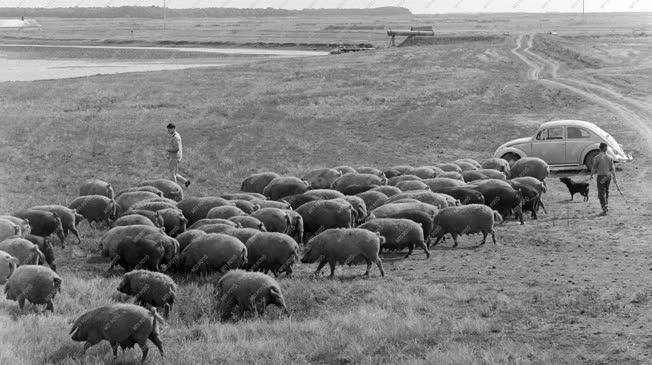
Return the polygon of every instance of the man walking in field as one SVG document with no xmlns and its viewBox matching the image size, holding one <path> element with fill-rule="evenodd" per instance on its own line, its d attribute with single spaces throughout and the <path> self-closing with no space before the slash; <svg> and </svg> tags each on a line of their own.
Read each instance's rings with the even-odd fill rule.
<svg viewBox="0 0 652 365">
<path fill-rule="evenodd" d="M 178 132 L 176 132 L 176 127 L 172 122 L 167 125 L 168 134 L 170 135 L 167 150 L 168 157 L 169 163 L 169 169 L 172 176 L 172 180 L 178 183 L 183 184 L 186 188 L 190 185 L 190 181 L 181 175 L 179 174 L 178 167 L 180 161 L 182 157 L 182 143 L 181 138 Z"/>
<path fill-rule="evenodd" d="M 615 180 L 614 162 L 606 153 L 607 149 L 607 143 L 601 143 L 599 147 L 601 152 L 593 159 L 591 174 L 589 179 L 592 179 L 593 175 L 597 173 L 597 186 L 598 196 L 602 209 L 600 216 L 606 216 L 608 209 L 609 188 L 612 176 Z"/>
</svg>

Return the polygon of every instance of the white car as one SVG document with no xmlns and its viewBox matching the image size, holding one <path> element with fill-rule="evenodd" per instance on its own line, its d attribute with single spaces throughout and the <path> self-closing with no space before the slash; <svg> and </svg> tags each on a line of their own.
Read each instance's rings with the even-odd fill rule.
<svg viewBox="0 0 652 365">
<path fill-rule="evenodd" d="M 593 159 L 599 152 L 599 144 L 603 142 L 607 143 L 607 154 L 616 162 L 624 162 L 633 160 L 631 155 L 624 152 L 622 145 L 618 144 L 615 139 L 601 128 L 590 122 L 575 120 L 560 120 L 556 121 L 550 121 L 542 124 L 533 136 L 515 139 L 500 146 L 494 153 L 494 157 L 503 158 L 511 163 L 523 157 L 537 157 L 542 159 L 550 165 L 551 169 L 559 170 L 585 167 L 591 169 Z"/>
</svg>

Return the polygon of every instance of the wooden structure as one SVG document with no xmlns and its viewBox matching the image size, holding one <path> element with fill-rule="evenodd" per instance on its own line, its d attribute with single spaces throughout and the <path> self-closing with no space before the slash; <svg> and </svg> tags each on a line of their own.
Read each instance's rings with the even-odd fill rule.
<svg viewBox="0 0 652 365">
<path fill-rule="evenodd" d="M 395 36 L 406 36 L 406 40 L 416 36 L 434 36 L 434 31 L 432 26 L 421 26 L 419 27 L 410 27 L 410 29 L 395 30 L 389 29 L 387 30 L 387 34 L 390 38 L 389 46 L 391 47 L 396 46 L 395 41 Z"/>
</svg>

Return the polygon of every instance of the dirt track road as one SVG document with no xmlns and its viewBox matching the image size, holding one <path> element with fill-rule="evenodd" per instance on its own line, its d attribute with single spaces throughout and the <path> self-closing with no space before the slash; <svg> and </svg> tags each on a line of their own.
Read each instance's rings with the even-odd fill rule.
<svg viewBox="0 0 652 365">
<path fill-rule="evenodd" d="M 643 139 L 642 146 L 646 153 L 652 153 L 652 126 L 649 121 L 652 115 L 650 106 L 643 101 L 624 96 L 606 85 L 588 81 L 583 79 L 566 77 L 559 77 L 559 63 L 541 54 L 532 51 L 533 42 L 535 35 L 518 35 L 516 47 L 511 50 L 515 55 L 529 66 L 528 75 L 528 80 L 537 80 L 550 86 L 569 90 L 616 113 L 621 119 L 639 132 Z"/>
<path fill-rule="evenodd" d="M 605 84 L 601 84 L 576 77 L 559 77 L 560 63 L 532 50 L 535 35 L 518 35 L 516 46 L 511 52 L 529 66 L 527 76 L 529 80 L 536 80 L 554 88 L 562 88 L 573 92 L 594 103 L 614 112 L 621 120 L 637 132 L 640 137 L 641 151 L 644 155 L 642 159 L 647 160 L 652 154 L 652 107 L 644 101 L 625 96 Z M 645 191 L 643 200 L 649 200 L 652 195 L 652 185 L 648 182 L 652 181 L 652 169 L 646 161 L 636 161 L 641 167 L 636 177 L 637 188 Z"/>
</svg>

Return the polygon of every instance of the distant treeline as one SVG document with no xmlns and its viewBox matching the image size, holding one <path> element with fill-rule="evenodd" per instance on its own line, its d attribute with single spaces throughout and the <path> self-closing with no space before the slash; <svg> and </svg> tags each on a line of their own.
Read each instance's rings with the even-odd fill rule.
<svg viewBox="0 0 652 365">
<path fill-rule="evenodd" d="M 195 18 L 208 17 L 258 17 L 291 16 L 310 15 L 315 16 L 376 16 L 411 15 L 411 11 L 405 7 L 383 7 L 359 9 L 312 9 L 294 10 L 267 8 L 249 8 L 245 9 L 235 8 L 220 8 L 166 9 L 166 17 L 191 17 Z M 121 18 L 125 17 L 140 18 L 162 18 L 163 8 L 158 6 L 143 7 L 133 6 L 122 6 L 120 7 L 80 7 L 58 8 L 0 8 L 0 17 L 4 18 L 11 17 L 51 17 L 74 18 Z"/>
</svg>

